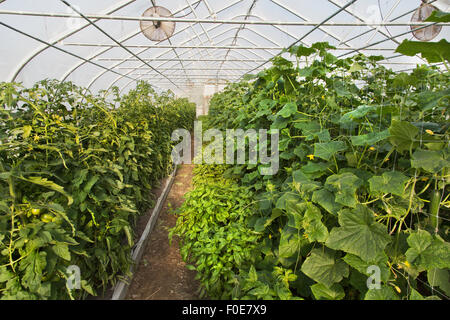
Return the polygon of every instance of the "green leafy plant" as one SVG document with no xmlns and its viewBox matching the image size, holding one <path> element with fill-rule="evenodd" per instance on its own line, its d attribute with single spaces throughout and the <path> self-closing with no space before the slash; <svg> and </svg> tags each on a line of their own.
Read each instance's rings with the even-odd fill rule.
<svg viewBox="0 0 450 320">
<path fill-rule="evenodd" d="M 278 57 L 272 60 L 272 67 L 260 72 L 252 81 L 231 85 L 212 98 L 207 123 L 219 129 L 280 129 L 280 170 L 275 176 L 261 176 L 256 165 L 235 165 L 225 170 L 224 177 L 233 178 L 240 186 L 252 190 L 256 204 L 252 214 L 246 214 L 246 225 L 258 234 L 257 253 L 248 261 L 252 265 L 240 268 L 238 285 L 234 287 L 233 298 L 282 299 L 302 298 L 309 299 L 447 299 L 450 295 L 447 285 L 450 265 L 449 222 L 450 196 L 448 190 L 450 166 L 448 111 L 449 91 L 449 73 L 432 66 L 419 66 L 410 73 L 396 73 L 376 63 L 384 58 L 359 55 L 344 59 L 335 58 L 328 50 L 333 47 L 326 43 L 318 43 L 310 47 L 297 46 L 286 50 L 296 59 L 297 63 Z M 380 269 L 380 289 L 367 287 L 371 265 Z M 196 245 L 206 250 L 195 238 L 185 240 L 185 246 Z M 279 282 L 280 273 L 284 275 L 284 281 Z M 300 65 L 300 60 L 307 60 L 306 65 Z M 190 234 L 186 228 L 181 234 Z M 441 62 L 446 56 L 438 55 Z"/>
<path fill-rule="evenodd" d="M 171 166 L 171 132 L 178 127 L 192 130 L 196 107 L 185 99 L 175 99 L 171 93 L 158 94 L 144 81 L 123 97 L 116 96 L 113 103 L 107 102 L 103 96 L 96 96 L 72 84 L 45 80 L 28 89 L 14 83 L 0 83 L 0 299 L 78 299 L 97 294 L 98 290 L 104 290 L 126 275 L 131 264 L 131 249 L 134 244 L 133 226 L 139 213 L 152 205 L 150 192 L 157 181 L 167 174 Z M 79 266 L 81 273 L 81 290 L 72 290 L 66 286 L 67 268 L 72 265 Z"/>
</svg>

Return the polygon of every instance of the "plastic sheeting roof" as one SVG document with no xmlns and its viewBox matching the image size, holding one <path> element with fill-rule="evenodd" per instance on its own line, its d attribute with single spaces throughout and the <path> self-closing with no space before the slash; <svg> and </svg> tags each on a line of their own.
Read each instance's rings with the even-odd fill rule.
<svg viewBox="0 0 450 320">
<path fill-rule="evenodd" d="M 271 65 L 266 61 L 294 43 L 308 45 L 320 41 L 327 41 L 338 48 L 330 52 L 338 56 L 346 56 L 361 52 L 367 55 L 382 55 L 387 58 L 379 63 L 396 70 L 406 70 L 425 62 L 419 57 L 404 57 L 393 52 L 401 41 L 412 38 L 410 22 L 413 12 L 422 4 L 421 0 L 193 0 L 122 0 L 118 1 L 104 0 L 0 0 L 0 81 L 17 81 L 28 85 L 45 78 L 68 80 L 95 91 L 109 88 L 114 85 L 124 90 L 129 89 L 137 80 L 146 80 L 159 88 L 170 89 L 180 95 L 194 88 L 211 84 L 216 85 L 238 80 L 246 73 L 254 73 Z M 150 41 L 140 31 L 140 20 L 144 11 L 154 5 L 165 7 L 171 11 L 176 25 L 174 35 L 167 40 L 159 42 Z M 430 0 L 441 11 L 449 11 L 450 0 Z M 440 33 L 433 41 L 449 37 L 448 24 L 444 24 Z"/>
</svg>

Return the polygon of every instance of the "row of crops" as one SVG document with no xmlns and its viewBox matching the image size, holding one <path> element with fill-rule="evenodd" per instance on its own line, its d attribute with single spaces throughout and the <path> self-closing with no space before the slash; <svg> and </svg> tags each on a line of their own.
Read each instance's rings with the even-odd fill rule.
<svg viewBox="0 0 450 320">
<path fill-rule="evenodd" d="M 434 67 L 421 66 L 409 73 L 396 73 L 376 63 L 384 58 L 359 55 L 341 60 L 328 52 L 331 46 L 326 43 L 318 43 L 309 48 L 299 46 L 289 49 L 289 53 L 299 61 L 306 61 L 306 66 L 301 67 L 281 57 L 274 58 L 272 67 L 261 72 L 251 81 L 231 85 L 212 98 L 209 116 L 204 119 L 203 127 L 221 129 L 279 129 L 280 171 L 273 176 L 261 175 L 262 165 L 203 165 L 195 167 L 194 190 L 187 195 L 185 203 L 178 212 L 178 223 L 170 233 L 181 237 L 181 253 L 202 284 L 202 295 L 215 299 L 447 299 L 450 295 L 450 223 L 450 218 L 449 73 Z M 444 56 L 433 49 L 422 55 L 433 62 L 448 60 L 448 44 L 443 40 Z M 423 46 L 414 44 L 403 50 L 412 55 Z"/>
<path fill-rule="evenodd" d="M 147 84 L 141 83 L 127 94 L 120 97 L 117 89 L 94 95 L 72 84 L 53 81 L 43 81 L 28 89 L 13 83 L 0 83 L 0 299 L 80 299 L 100 294 L 128 273 L 131 262 L 131 250 L 134 244 L 134 225 L 138 216 L 153 205 L 151 191 L 171 169 L 172 133 L 177 127 L 191 130 L 195 116 L 195 106 L 186 99 L 176 99 L 171 92 L 158 94 Z M 80 271 L 80 289 L 68 286 L 69 270 L 75 267 Z"/>
</svg>

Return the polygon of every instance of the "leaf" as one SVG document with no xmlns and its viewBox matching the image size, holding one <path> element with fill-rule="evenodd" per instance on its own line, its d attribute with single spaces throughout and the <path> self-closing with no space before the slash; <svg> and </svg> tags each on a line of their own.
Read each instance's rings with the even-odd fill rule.
<svg viewBox="0 0 450 320">
<path fill-rule="evenodd" d="M 285 118 L 281 116 L 277 116 L 277 117 L 273 123 L 272 124 L 270 128 L 271 129 L 276 129 L 280 130 L 286 128 L 289 122 L 289 119 Z"/>
<path fill-rule="evenodd" d="M 427 276 L 429 284 L 433 287 L 439 287 L 448 297 L 450 294 L 450 273 L 448 269 L 447 270 L 441 269 L 435 268 L 437 269 L 432 269 L 427 272 Z"/>
<path fill-rule="evenodd" d="M 383 140 L 384 140 L 390 136 L 389 130 L 385 130 L 381 132 L 376 132 L 363 135 L 356 136 L 352 136 L 351 139 L 353 145 L 356 146 L 362 146 L 373 145 Z"/>
<path fill-rule="evenodd" d="M 389 193 L 400 196 L 404 195 L 405 185 L 409 178 L 397 171 L 390 171 L 384 173 L 380 176 L 374 176 L 368 180 L 370 187 L 371 192 L 384 194 Z"/>
<path fill-rule="evenodd" d="M 321 189 L 314 192 L 312 197 L 312 201 L 319 204 L 321 206 L 330 213 L 334 215 L 337 215 L 340 210 L 341 210 L 343 206 L 335 201 L 335 197 L 334 194 L 325 189 Z"/>
<path fill-rule="evenodd" d="M 425 298 L 413 288 L 411 288 L 411 293 L 409 299 L 410 300 L 425 300 Z"/>
<path fill-rule="evenodd" d="M 309 48 L 302 45 L 298 45 L 300 46 L 294 46 L 288 50 L 292 54 L 298 55 L 296 56 L 300 57 L 305 56 L 305 57 L 309 56 L 315 52 L 317 51 L 313 48 Z"/>
<path fill-rule="evenodd" d="M 440 42 L 428 42 L 414 41 L 404 40 L 395 51 L 396 52 L 409 56 L 414 56 L 420 53 L 422 57 L 426 59 L 429 63 L 433 63 L 444 62 L 443 60 L 450 61 L 450 44 L 443 38 Z"/>
<path fill-rule="evenodd" d="M 295 123 L 294 127 L 301 130 L 302 134 L 302 135 L 306 137 L 305 140 L 308 141 L 313 140 L 318 133 L 321 132 L 322 129 L 320 125 L 317 121 L 313 121 L 309 122 L 303 122 Z"/>
<path fill-rule="evenodd" d="M 89 170 L 87 169 L 81 169 L 83 170 L 76 171 L 75 175 L 75 179 L 72 181 L 72 185 L 76 188 L 77 188 L 83 183 L 87 176 L 89 172 Z"/>
<path fill-rule="evenodd" d="M 359 119 L 364 117 L 369 113 L 377 110 L 378 108 L 377 106 L 367 105 L 360 105 L 354 110 L 350 112 L 345 113 L 340 119 L 339 122 L 344 123 L 350 122 L 356 119 Z"/>
<path fill-rule="evenodd" d="M 328 230 L 322 222 L 322 215 L 320 209 L 313 205 L 308 203 L 307 207 L 302 224 L 309 241 L 310 242 L 318 241 L 319 242 L 325 242 L 328 236 Z"/>
<path fill-rule="evenodd" d="M 439 102 L 447 98 L 447 100 L 450 93 L 450 90 L 443 90 L 441 91 L 425 91 L 417 94 L 417 103 L 422 111 L 428 111 L 433 109 L 439 106 Z M 429 129 L 435 131 L 435 132 L 440 131 L 441 127 L 437 124 L 429 124 L 426 122 L 418 123 L 412 123 L 414 124 L 423 130 Z"/>
<path fill-rule="evenodd" d="M 23 137 L 24 139 L 28 138 L 31 134 L 32 130 L 32 127 L 28 125 L 27 125 L 23 127 Z"/>
<path fill-rule="evenodd" d="M 341 285 L 336 283 L 334 284 L 330 287 L 324 286 L 326 285 L 319 283 L 317 283 L 311 286 L 311 290 L 315 298 L 315 299 L 320 300 L 340 300 L 344 299 L 345 295 L 344 289 Z"/>
<path fill-rule="evenodd" d="M 450 162 L 448 157 L 441 151 L 434 151 L 422 150 L 418 149 L 413 153 L 411 163 L 412 168 L 419 168 L 431 173 L 439 173 L 443 169 L 450 166 Z"/>
<path fill-rule="evenodd" d="M 335 258 L 336 252 L 326 248 L 321 249 L 313 249 L 310 255 L 304 262 L 300 270 L 309 277 L 317 282 L 321 283 L 330 288 L 334 283 L 340 282 L 343 278 L 348 276 L 349 272 L 348 265 L 340 259 L 336 260 Z"/>
<path fill-rule="evenodd" d="M 290 103 L 285 104 L 283 108 L 276 114 L 280 116 L 281 116 L 284 118 L 288 118 L 297 112 L 297 104 L 292 102 L 288 102 Z"/>
<path fill-rule="evenodd" d="M 16 178 L 18 178 L 25 181 L 39 185 L 43 186 L 50 189 L 62 194 L 68 199 L 68 204 L 69 206 L 73 203 L 73 199 L 70 195 L 65 192 L 63 187 L 57 184 L 52 181 L 50 181 L 46 178 L 38 177 L 32 177 L 26 178 L 22 176 L 20 176 Z"/>
<path fill-rule="evenodd" d="M 433 236 L 425 230 L 419 230 L 413 233 L 407 238 L 407 242 L 410 248 L 406 252 L 406 257 L 408 262 L 422 269 L 429 270 L 436 268 L 443 269 L 450 267 L 450 243 L 446 242 L 437 236 Z"/>
<path fill-rule="evenodd" d="M 331 45 L 327 42 L 316 42 L 311 45 L 311 48 L 318 50 L 322 52 L 325 52 L 329 49 L 335 49 L 337 48 Z"/>
<path fill-rule="evenodd" d="M 357 72 L 365 69 L 362 66 L 356 62 L 354 62 L 350 68 L 349 71 L 350 73 Z"/>
<path fill-rule="evenodd" d="M 255 268 L 254 265 L 251 265 L 250 269 L 248 273 L 248 281 L 255 283 L 258 281 L 258 276 Z"/>
<path fill-rule="evenodd" d="M 385 285 L 378 289 L 372 289 L 367 292 L 364 298 L 364 300 L 400 300 L 398 296 L 395 292 L 392 287 Z"/>
<path fill-rule="evenodd" d="M 300 202 L 302 202 L 302 199 L 296 194 L 292 192 L 286 192 L 282 194 L 282 195 L 277 201 L 275 207 L 282 210 L 287 210 L 287 201 Z"/>
<path fill-rule="evenodd" d="M 415 138 L 416 138 L 419 132 L 418 128 L 410 123 L 405 121 L 401 121 L 393 120 L 390 129 L 389 127 L 390 138 L 390 142 L 396 147 L 399 152 L 407 151 L 414 147 L 419 144 L 418 143 Z"/>
<path fill-rule="evenodd" d="M 25 272 L 23 276 L 21 281 L 24 287 L 28 288 L 32 291 L 37 291 L 41 285 L 42 273 L 45 268 L 46 264 L 46 252 L 42 251 L 40 252 L 34 251 L 23 259 L 20 264 L 20 270 Z"/>
<path fill-rule="evenodd" d="M 308 162 L 307 166 L 302 166 L 300 170 L 310 179 L 315 179 L 320 177 L 330 171 L 327 169 L 330 167 L 329 163 Z"/>
<path fill-rule="evenodd" d="M 301 227 L 302 222 L 303 218 L 303 214 L 305 211 L 307 206 L 305 202 L 291 199 L 287 199 L 286 202 L 286 210 L 288 217 L 288 225 L 293 228 L 300 229 Z"/>
<path fill-rule="evenodd" d="M 442 11 L 436 10 L 434 10 L 431 14 L 425 21 L 428 22 L 450 22 L 450 13 Z"/>
<path fill-rule="evenodd" d="M 348 206 L 354 208 L 358 204 L 356 193 L 357 189 L 362 185 L 362 180 L 352 173 L 350 172 L 346 172 L 341 174 L 335 174 L 328 177 L 325 184 L 326 188 L 335 193 L 335 201 L 343 205 Z"/>
<path fill-rule="evenodd" d="M 314 181 L 308 178 L 308 176 L 303 173 L 302 170 L 297 170 L 292 173 L 293 183 L 293 185 L 295 188 L 299 193 L 301 197 L 308 196 L 313 192 L 321 187 L 321 186 L 320 182 Z"/>
<path fill-rule="evenodd" d="M 69 250 L 68 245 L 63 243 L 57 243 L 56 245 L 52 246 L 52 249 L 55 254 L 63 259 L 67 261 L 69 261 L 71 260 L 71 256 Z"/>
<path fill-rule="evenodd" d="M 10 280 L 14 278 L 14 274 L 10 271 L 4 266 L 3 266 L 1 267 L 0 268 L 0 283 L 9 281 Z"/>
<path fill-rule="evenodd" d="M 380 277 L 382 281 L 386 283 L 389 279 L 390 273 L 390 269 L 387 264 L 388 262 L 388 257 L 383 251 L 381 254 L 371 261 L 369 262 L 364 261 L 359 257 L 355 255 L 351 254 L 347 254 L 342 258 L 345 262 L 358 271 L 362 274 L 368 276 L 373 274 L 367 272 L 369 266 L 378 266 L 380 269 Z"/>
<path fill-rule="evenodd" d="M 340 97 L 352 97 L 352 93 L 345 87 L 345 83 L 344 82 L 339 80 L 334 80 L 333 83 L 334 92 Z"/>
<path fill-rule="evenodd" d="M 293 256 L 298 254 L 298 251 L 300 247 L 300 239 L 298 235 L 297 230 L 294 229 L 289 227 L 287 227 L 282 230 L 281 235 L 279 247 L 279 257 L 284 258 L 289 258 Z"/>
<path fill-rule="evenodd" d="M 364 261 L 369 262 L 374 260 L 383 252 L 385 247 L 390 241 L 390 236 L 388 235 L 386 226 L 375 221 L 373 212 L 364 205 L 358 204 L 354 210 L 345 209 L 339 212 L 339 221 L 340 227 L 336 227 L 332 229 L 326 243 L 327 247 L 337 250 L 342 250 L 360 257 Z"/>
<path fill-rule="evenodd" d="M 82 280 L 81 283 L 82 290 L 83 289 L 88 293 L 93 296 L 96 296 L 95 292 L 91 285 L 87 283 L 89 282 L 85 281 L 87 280 Z"/>
<path fill-rule="evenodd" d="M 339 152 L 344 151 L 347 149 L 345 142 L 341 141 L 331 141 L 333 142 L 319 143 L 315 143 L 314 146 L 314 156 L 321 158 L 328 161 L 330 160 L 332 156 Z"/>
</svg>

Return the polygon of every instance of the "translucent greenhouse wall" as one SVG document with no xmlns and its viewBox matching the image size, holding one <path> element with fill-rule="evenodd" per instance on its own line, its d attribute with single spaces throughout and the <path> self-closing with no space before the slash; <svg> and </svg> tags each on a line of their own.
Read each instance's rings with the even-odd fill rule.
<svg viewBox="0 0 450 320">
<path fill-rule="evenodd" d="M 170 89 L 180 96 L 189 96 L 194 100 L 206 85 L 221 85 L 240 80 L 245 73 L 255 73 L 270 65 L 269 59 L 280 53 L 282 49 L 296 43 L 302 43 L 307 46 L 319 41 L 326 41 L 338 48 L 330 52 L 339 57 L 359 53 L 369 55 L 383 55 L 386 59 L 378 63 L 397 71 L 408 70 L 425 61 L 418 57 L 408 57 L 397 55 L 394 51 L 403 40 L 412 38 L 410 21 L 413 14 L 422 3 L 418 0 L 316 0 L 312 6 L 310 1 L 286 0 L 230 0 L 222 1 L 200 0 L 173 0 L 169 1 L 145 0 L 98 1 L 76 0 L 69 1 L 53 0 L 38 1 L 26 0 L 0 0 L 0 35 L 3 43 L 0 49 L 0 80 L 21 82 L 28 87 L 40 79 L 49 78 L 72 81 L 78 85 L 88 87 L 94 92 L 117 86 L 126 93 L 139 80 L 145 80 L 162 90 Z M 167 40 L 156 42 L 148 39 L 141 33 L 140 20 L 143 12 L 151 6 L 163 6 L 169 10 L 176 25 L 174 34 Z M 449 11 L 450 0 L 429 1 L 440 10 Z M 442 30 L 432 41 L 449 38 L 448 24 L 442 24 Z"/>
</svg>

